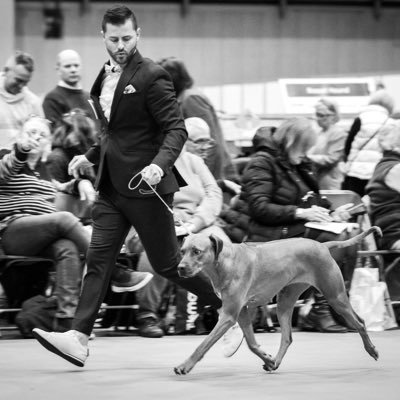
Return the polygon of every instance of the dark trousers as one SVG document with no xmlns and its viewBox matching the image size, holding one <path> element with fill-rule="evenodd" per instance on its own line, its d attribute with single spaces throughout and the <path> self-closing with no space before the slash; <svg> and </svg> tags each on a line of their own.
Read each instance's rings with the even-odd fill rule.
<svg viewBox="0 0 400 400">
<path fill-rule="evenodd" d="M 120 195 L 114 190 L 108 189 L 106 194 L 102 191 L 92 210 L 93 226 L 92 237 L 87 256 L 87 272 L 85 276 L 81 295 L 73 323 L 72 328 L 88 335 L 91 333 L 101 304 L 105 296 L 116 260 L 129 229 L 132 225 L 137 232 L 154 270 L 159 274 L 197 295 L 207 304 L 220 307 L 221 303 L 215 294 L 210 284 L 201 277 L 185 278 L 179 278 L 177 271 L 177 266 L 180 260 L 180 253 L 175 231 L 173 216 L 158 197 L 136 198 L 128 198 Z M 162 197 L 167 204 L 171 205 L 173 198 L 173 193 Z"/>
</svg>

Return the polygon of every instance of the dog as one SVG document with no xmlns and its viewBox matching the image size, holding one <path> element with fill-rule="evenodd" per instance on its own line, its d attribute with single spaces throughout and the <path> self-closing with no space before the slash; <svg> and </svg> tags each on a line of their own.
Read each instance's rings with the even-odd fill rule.
<svg viewBox="0 0 400 400">
<path fill-rule="evenodd" d="M 374 226 L 352 238 L 344 241 L 333 241 L 322 243 L 309 239 L 301 238 L 286 239 L 263 243 L 249 243 L 233 244 L 225 242 L 215 235 L 195 234 L 187 236 L 181 248 L 182 258 L 178 266 L 178 273 L 181 277 L 188 278 L 200 274 L 211 282 L 216 294 L 223 300 L 218 322 L 214 328 L 188 359 L 173 370 L 178 375 L 188 374 L 215 343 L 238 321 L 250 350 L 264 362 L 263 369 L 270 372 L 278 368 L 292 340 L 291 320 L 294 307 L 299 297 L 308 287 L 313 286 L 319 290 L 337 313 L 343 317 L 348 327 L 357 331 L 361 336 L 365 349 L 373 359 L 378 360 L 378 353 L 367 334 L 363 320 L 355 313 L 348 298 L 340 269 L 330 253 L 330 249 L 347 247 L 357 244 L 368 235 L 374 232 L 381 235 L 380 228 Z M 252 325 L 251 314 L 256 307 L 267 304 L 277 294 L 277 315 L 281 330 L 280 346 L 275 358 L 264 352 L 256 341 Z"/>
</svg>

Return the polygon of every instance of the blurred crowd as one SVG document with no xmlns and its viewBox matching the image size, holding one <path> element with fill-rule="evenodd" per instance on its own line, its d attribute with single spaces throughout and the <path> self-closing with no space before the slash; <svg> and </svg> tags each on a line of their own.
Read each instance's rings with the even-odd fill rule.
<svg viewBox="0 0 400 400">
<path fill-rule="evenodd" d="M 245 241 L 267 241 L 297 237 L 306 237 L 323 242 L 349 236 L 349 230 L 338 233 L 312 227 L 307 223 L 354 222 L 353 204 L 344 204 L 335 210 L 320 191 L 351 190 L 364 200 L 371 222 L 382 229 L 383 235 L 378 241 L 379 249 L 400 249 L 400 121 L 396 118 L 394 101 L 384 88 L 372 93 L 368 102 L 352 123 L 348 131 L 343 128 L 338 104 L 332 98 L 320 98 L 315 105 L 315 114 L 312 118 L 298 117 L 285 120 L 278 126 L 264 126 L 257 129 L 253 139 L 251 153 L 243 157 L 235 157 L 229 152 L 217 114 L 210 100 L 196 86 L 183 61 L 171 56 L 157 62 L 170 74 L 189 138 L 175 166 L 188 185 L 174 195 L 173 208 L 177 236 L 181 241 L 188 234 L 201 232 L 218 235 L 222 240 L 238 243 Z M 68 330 L 76 309 L 85 268 L 85 256 L 91 237 L 91 208 L 97 196 L 94 184 L 97 171 L 94 167 L 86 168 L 76 177 L 70 175 L 69 164 L 76 155 L 84 154 L 103 134 L 89 93 L 81 85 L 82 59 L 76 51 L 68 49 L 59 52 L 56 62 L 58 82 L 42 99 L 29 90 L 28 85 L 34 74 L 35 66 L 32 56 L 24 52 L 17 52 L 8 59 L 0 77 L 0 248 L 5 255 L 41 256 L 54 260 L 53 282 L 50 295 L 57 302 L 53 329 L 60 332 Z M 135 231 L 131 228 L 121 252 L 128 258 L 136 255 L 136 266 L 116 263 L 110 289 L 117 293 L 135 291 L 139 308 L 134 322 L 139 334 L 146 337 L 162 337 L 167 331 L 165 300 L 174 293 L 174 284 L 154 272 Z M 322 295 L 314 289 L 303 296 L 314 300 L 311 310 L 298 324 L 301 329 L 328 332 L 347 332 L 348 328 L 330 309 Z M 352 252 L 339 252 L 333 255 L 342 270 L 345 281 L 350 282 L 356 255 Z M 23 298 L 14 299 L 4 275 L 0 273 L 0 308 L 22 305 Z M 206 333 L 214 311 L 206 304 L 197 304 L 196 333 Z"/>
</svg>

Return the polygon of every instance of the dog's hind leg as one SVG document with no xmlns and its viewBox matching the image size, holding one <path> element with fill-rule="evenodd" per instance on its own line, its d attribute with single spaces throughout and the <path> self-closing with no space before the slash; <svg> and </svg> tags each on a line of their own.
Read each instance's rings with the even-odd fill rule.
<svg viewBox="0 0 400 400">
<path fill-rule="evenodd" d="M 283 288 L 279 293 L 277 297 L 277 315 L 279 324 L 281 328 L 281 340 L 279 349 L 276 357 L 275 370 L 279 367 L 286 353 L 288 348 L 292 342 L 292 317 L 295 304 L 299 297 L 310 285 L 302 283 L 295 283 Z"/>
<path fill-rule="evenodd" d="M 371 341 L 365 327 L 364 321 L 356 314 L 352 307 L 346 292 L 342 276 L 338 267 L 329 277 L 329 279 L 325 279 L 318 283 L 318 288 L 325 297 L 328 302 L 337 313 L 343 317 L 348 327 L 357 330 L 361 337 L 366 351 L 376 360 L 378 359 L 378 353 L 375 347 Z"/>
<path fill-rule="evenodd" d="M 238 318 L 238 322 L 245 336 L 246 342 L 250 350 L 261 359 L 265 363 L 263 367 L 266 371 L 271 371 L 275 369 L 275 359 L 269 354 L 265 353 L 257 342 L 255 337 L 253 328 L 252 324 L 251 313 L 247 306 L 244 306 L 241 311 Z"/>
</svg>

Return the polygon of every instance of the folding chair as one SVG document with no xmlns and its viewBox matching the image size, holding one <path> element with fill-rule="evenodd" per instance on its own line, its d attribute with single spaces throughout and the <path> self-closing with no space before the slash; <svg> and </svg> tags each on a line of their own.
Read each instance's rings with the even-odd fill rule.
<svg viewBox="0 0 400 400">
<path fill-rule="evenodd" d="M 8 305 L 7 307 L 0 308 L 0 316 L 7 314 L 7 321 L 13 323 L 13 318 L 20 309 L 23 301 L 38 294 L 45 294 L 46 290 L 49 286 L 49 273 L 54 267 L 54 261 L 51 259 L 33 256 L 31 257 L 11 255 L 6 255 L 0 252 L 0 282 L 4 289 Z"/>
</svg>

